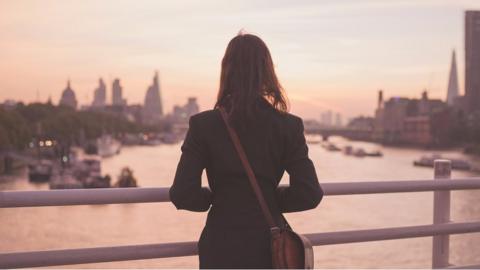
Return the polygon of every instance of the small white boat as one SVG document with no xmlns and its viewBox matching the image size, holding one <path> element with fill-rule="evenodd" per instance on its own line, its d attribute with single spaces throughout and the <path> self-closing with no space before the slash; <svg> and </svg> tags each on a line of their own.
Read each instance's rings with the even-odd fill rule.
<svg viewBox="0 0 480 270">
<path fill-rule="evenodd" d="M 96 144 L 97 142 L 97 152 L 99 156 L 104 157 L 109 157 L 115 155 L 119 153 L 121 149 L 121 143 L 110 135 L 102 135 L 101 137 L 97 139 Z"/>
<path fill-rule="evenodd" d="M 452 169 L 459 170 L 470 170 L 472 169 L 471 165 L 468 161 L 460 159 L 457 159 L 445 158 L 440 155 L 436 154 L 435 155 L 427 156 L 423 156 L 419 159 L 414 161 L 413 164 L 415 166 L 430 167 L 434 167 L 434 161 L 437 159 L 443 159 L 450 160 Z"/>
</svg>

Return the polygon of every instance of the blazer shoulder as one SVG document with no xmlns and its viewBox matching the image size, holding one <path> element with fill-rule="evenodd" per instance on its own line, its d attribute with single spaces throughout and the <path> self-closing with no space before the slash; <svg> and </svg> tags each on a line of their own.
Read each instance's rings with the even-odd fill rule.
<svg viewBox="0 0 480 270">
<path fill-rule="evenodd" d="M 217 110 L 205 110 L 207 111 L 203 111 L 191 116 L 189 122 L 190 125 L 201 126 L 206 128 L 207 127 L 218 122 L 218 119 L 221 119 L 220 112 Z"/>
<path fill-rule="evenodd" d="M 296 115 L 290 113 L 286 113 L 284 118 L 285 118 L 286 125 L 291 129 L 303 129 L 303 119 L 300 117 Z"/>
</svg>

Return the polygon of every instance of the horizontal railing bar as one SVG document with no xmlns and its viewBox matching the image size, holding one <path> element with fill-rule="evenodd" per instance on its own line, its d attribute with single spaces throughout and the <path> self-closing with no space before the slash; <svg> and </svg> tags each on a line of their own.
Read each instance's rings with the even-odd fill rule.
<svg viewBox="0 0 480 270">
<path fill-rule="evenodd" d="M 175 243 L 151 244 L 103 247 L 43 251 L 22 252 L 12 253 L 0 253 L 0 269 L 36 267 L 62 265 L 93 263 L 120 261 L 150 259 L 187 256 L 192 256 L 198 254 L 196 242 L 177 242 Z"/>
<path fill-rule="evenodd" d="M 39 251 L 26 252 L 4 253 L 0 254 L 0 268 L 10 268 L 33 267 L 104 262 L 147 259 L 171 257 L 190 256 L 198 254 L 197 246 L 197 242 L 179 242 L 173 243 L 138 245 L 107 247 L 61 250 Z M 349 231 L 330 232 L 324 233 L 304 234 L 310 240 L 314 246 L 374 241 L 424 237 L 437 235 L 456 234 L 480 232 L 480 222 L 466 222 L 464 223 L 452 223 L 437 225 L 426 225 L 373 229 Z"/>
<path fill-rule="evenodd" d="M 96 189 L 73 189 L 55 190 L 33 191 L 0 191 L 0 208 L 13 207 L 55 206 L 80 205 L 107 204 L 134 203 L 166 202 L 170 201 L 168 192 L 170 188 L 100 188 Z"/>
<path fill-rule="evenodd" d="M 457 265 L 453 266 L 447 267 L 447 269 L 480 269 L 480 265 L 475 265 L 459 266 L 455 266 Z"/>
<path fill-rule="evenodd" d="M 443 235 L 469 233 L 480 232 L 480 222 L 465 222 L 461 223 L 451 223 L 432 225 L 423 225 L 375 229 L 361 230 L 357 230 L 338 232 L 324 233 L 304 234 L 315 246 L 322 245 L 344 244 L 349 243 L 363 242 L 410 238 L 422 237 L 438 235 Z"/>
<path fill-rule="evenodd" d="M 324 190 L 326 195 L 351 195 L 368 194 L 389 193 L 420 192 L 446 190 L 457 190 L 480 189 L 480 178 L 468 178 L 445 180 L 416 180 L 394 181 L 379 181 L 357 182 L 328 183 L 320 184 Z"/>
<path fill-rule="evenodd" d="M 77 189 L 34 191 L 0 191 L 0 208 L 17 207 L 54 206 L 78 205 L 107 204 L 169 202 L 169 188 L 101 188 L 99 189 Z M 331 183 L 325 183 L 321 184 L 325 194 L 329 196 L 334 195 L 370 194 L 383 193 L 414 192 L 420 192 L 442 190 L 455 190 L 480 189 L 480 178 L 443 180 L 419 180 L 397 181 L 355 182 Z"/>
</svg>

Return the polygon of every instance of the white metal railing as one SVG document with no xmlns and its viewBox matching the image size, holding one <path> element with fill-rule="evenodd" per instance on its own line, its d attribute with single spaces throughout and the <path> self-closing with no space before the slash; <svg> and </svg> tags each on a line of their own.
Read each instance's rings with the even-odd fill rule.
<svg viewBox="0 0 480 270">
<path fill-rule="evenodd" d="M 338 195 L 369 194 L 403 192 L 419 192 L 434 191 L 434 219 L 433 224 L 427 225 L 320 233 L 306 234 L 314 246 L 421 237 L 433 236 L 432 263 L 432 268 L 444 268 L 450 266 L 448 261 L 449 235 L 456 234 L 480 232 L 480 221 L 457 223 L 450 222 L 450 190 L 480 189 L 480 178 L 471 178 L 450 180 L 450 161 L 436 160 L 434 180 L 396 181 L 367 182 L 329 183 L 321 184 L 326 196 Z M 171 243 L 75 249 L 23 252 L 0 253 L 0 268 L 9 268 L 32 267 L 132 260 L 186 256 L 197 255 L 197 249 L 196 242 L 177 242 Z M 137 203 L 169 202 L 168 188 L 126 188 L 122 189 L 93 189 L 38 191 L 0 191 L 0 208 L 75 205 L 98 204 Z M 479 266 L 468 266 L 474 268 Z"/>
<path fill-rule="evenodd" d="M 101 189 L 77 189 L 57 190 L 35 191 L 0 191 L 0 208 L 25 207 L 54 206 L 107 204 L 144 203 L 169 202 L 169 188 L 103 188 Z M 390 193 L 417 192 L 480 189 L 480 178 L 463 178 L 465 179 L 445 180 L 447 179 L 429 180 L 389 181 L 364 181 L 333 183 L 321 183 L 325 196 Z"/>
</svg>

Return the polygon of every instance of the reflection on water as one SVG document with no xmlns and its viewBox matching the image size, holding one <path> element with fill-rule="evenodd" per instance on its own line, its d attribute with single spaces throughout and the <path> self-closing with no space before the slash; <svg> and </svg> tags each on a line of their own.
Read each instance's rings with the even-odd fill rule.
<svg viewBox="0 0 480 270">
<path fill-rule="evenodd" d="M 54 249 L 185 241 L 197 240 L 207 214 L 178 211 L 169 203 L 154 203 L 150 204 L 82 206 L 0 209 L 0 236 L 1 240 L 0 252 Z M 432 221 L 432 207 L 433 196 L 431 192 L 419 193 L 340 196 L 326 197 L 317 209 L 305 212 L 286 215 L 292 226 L 299 232 L 306 233 L 428 224 Z M 327 152 L 318 144 L 310 145 L 310 155 L 315 164 L 320 182 L 339 182 L 343 181 L 429 179 L 433 174 L 432 169 L 414 167 L 411 162 L 427 152 L 415 149 L 386 147 L 371 143 L 351 142 L 335 137 L 330 140 L 341 146 L 350 145 L 370 151 L 381 150 L 385 156 L 381 158 L 359 158 L 347 156 L 340 152 Z M 423 238 L 315 247 L 316 267 L 400 267 L 404 268 L 430 267 L 431 257 L 431 238 Z M 116 177 L 122 167 L 127 165 L 132 168 L 142 187 L 166 187 L 171 185 L 179 155 L 179 145 L 163 145 L 155 147 L 138 147 L 124 148 L 120 155 L 103 160 L 102 171 Z M 480 263 L 480 234 L 475 234 L 451 236 L 451 264 L 466 265 Z M 480 191 L 454 191 L 452 195 L 452 219 L 456 221 L 469 221 L 480 220 Z M 198 267 L 197 257 L 188 257 L 81 265 L 77 267 L 92 268 L 153 267 L 157 268 Z M 25 190 L 48 189 L 48 185 L 35 185 L 28 182 L 25 171 L 14 177 L 4 177 L 0 182 L 0 190 Z M 480 161 L 453 151 L 443 153 L 450 157 L 467 158 L 478 166 Z M 454 172 L 452 177 L 468 177 L 473 175 L 466 172 Z M 289 182 L 286 175 L 284 182 Z"/>
</svg>

